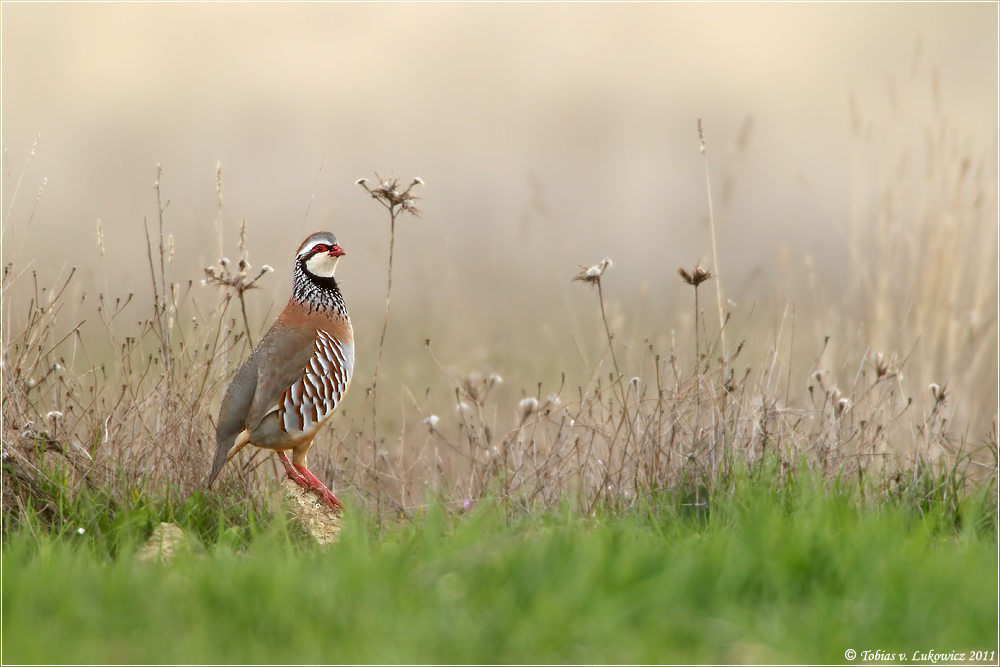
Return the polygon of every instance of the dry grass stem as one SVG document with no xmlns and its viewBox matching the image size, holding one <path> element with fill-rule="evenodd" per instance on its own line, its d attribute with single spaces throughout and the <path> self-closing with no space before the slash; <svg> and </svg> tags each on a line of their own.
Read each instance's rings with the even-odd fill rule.
<svg viewBox="0 0 1000 667">
<path fill-rule="evenodd" d="M 377 458 L 379 445 L 377 418 L 378 377 L 388 322 L 391 296 L 395 233 L 395 224 L 398 216 L 404 212 L 420 218 L 420 211 L 417 203 L 420 198 L 411 192 L 415 186 L 424 184 L 421 178 L 415 177 L 406 188 L 401 188 L 397 179 L 393 177 L 384 180 L 376 174 L 377 185 L 371 186 L 368 179 L 362 178 L 355 182 L 386 208 L 390 216 L 390 238 L 387 277 L 386 303 L 376 362 L 370 394 L 372 401 L 373 453 L 372 466 L 373 481 L 377 494 L 381 493 L 378 483 L 378 462 Z"/>
</svg>

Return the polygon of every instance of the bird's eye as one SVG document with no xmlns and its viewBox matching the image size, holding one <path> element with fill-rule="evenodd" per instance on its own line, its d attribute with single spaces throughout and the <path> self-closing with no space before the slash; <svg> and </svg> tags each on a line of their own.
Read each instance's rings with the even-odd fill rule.
<svg viewBox="0 0 1000 667">
<path fill-rule="evenodd" d="M 315 253 L 325 252 L 329 250 L 328 246 L 324 244 L 316 244 L 318 245 L 314 246 L 313 251 Z"/>
</svg>

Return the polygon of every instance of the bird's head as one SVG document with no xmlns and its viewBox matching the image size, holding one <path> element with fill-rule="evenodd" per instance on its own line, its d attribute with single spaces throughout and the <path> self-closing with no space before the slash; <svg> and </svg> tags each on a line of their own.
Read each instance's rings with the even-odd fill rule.
<svg viewBox="0 0 1000 667">
<path fill-rule="evenodd" d="M 307 273 L 320 278 L 332 278 L 339 258 L 347 253 L 338 244 L 336 237 L 330 232 L 317 232 L 309 237 L 302 243 L 297 252 L 296 259 Z"/>
</svg>

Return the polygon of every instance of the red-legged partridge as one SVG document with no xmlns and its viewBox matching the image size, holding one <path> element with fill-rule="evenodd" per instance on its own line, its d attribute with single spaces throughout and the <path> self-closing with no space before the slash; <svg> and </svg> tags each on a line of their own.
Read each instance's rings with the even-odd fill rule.
<svg viewBox="0 0 1000 667">
<path fill-rule="evenodd" d="M 332 233 L 319 232 L 306 239 L 296 253 L 292 297 L 269 331 L 245 361 L 226 390 L 218 418 L 216 455 L 208 483 L 212 484 L 226 462 L 247 444 L 276 451 L 289 477 L 303 487 L 317 491 L 333 509 L 343 507 L 335 495 L 307 469 L 307 453 L 319 429 L 329 418 L 349 387 L 352 377 L 354 357 L 353 333 L 346 306 L 333 274 L 339 258 L 345 254 Z M 292 451 L 292 462 L 285 454 Z"/>
</svg>

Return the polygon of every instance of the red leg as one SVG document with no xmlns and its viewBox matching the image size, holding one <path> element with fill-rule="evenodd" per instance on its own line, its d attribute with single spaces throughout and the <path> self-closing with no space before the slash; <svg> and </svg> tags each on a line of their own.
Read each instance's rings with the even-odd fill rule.
<svg viewBox="0 0 1000 667">
<path fill-rule="evenodd" d="M 332 509 L 343 509 L 343 505 L 329 489 L 304 466 L 295 465 L 294 467 L 306 482 L 305 486 L 318 492 Z"/>
<path fill-rule="evenodd" d="M 310 488 L 310 483 L 294 468 L 289 460 L 285 451 L 278 451 L 277 454 L 289 478 L 296 483 L 303 487 Z"/>
</svg>

